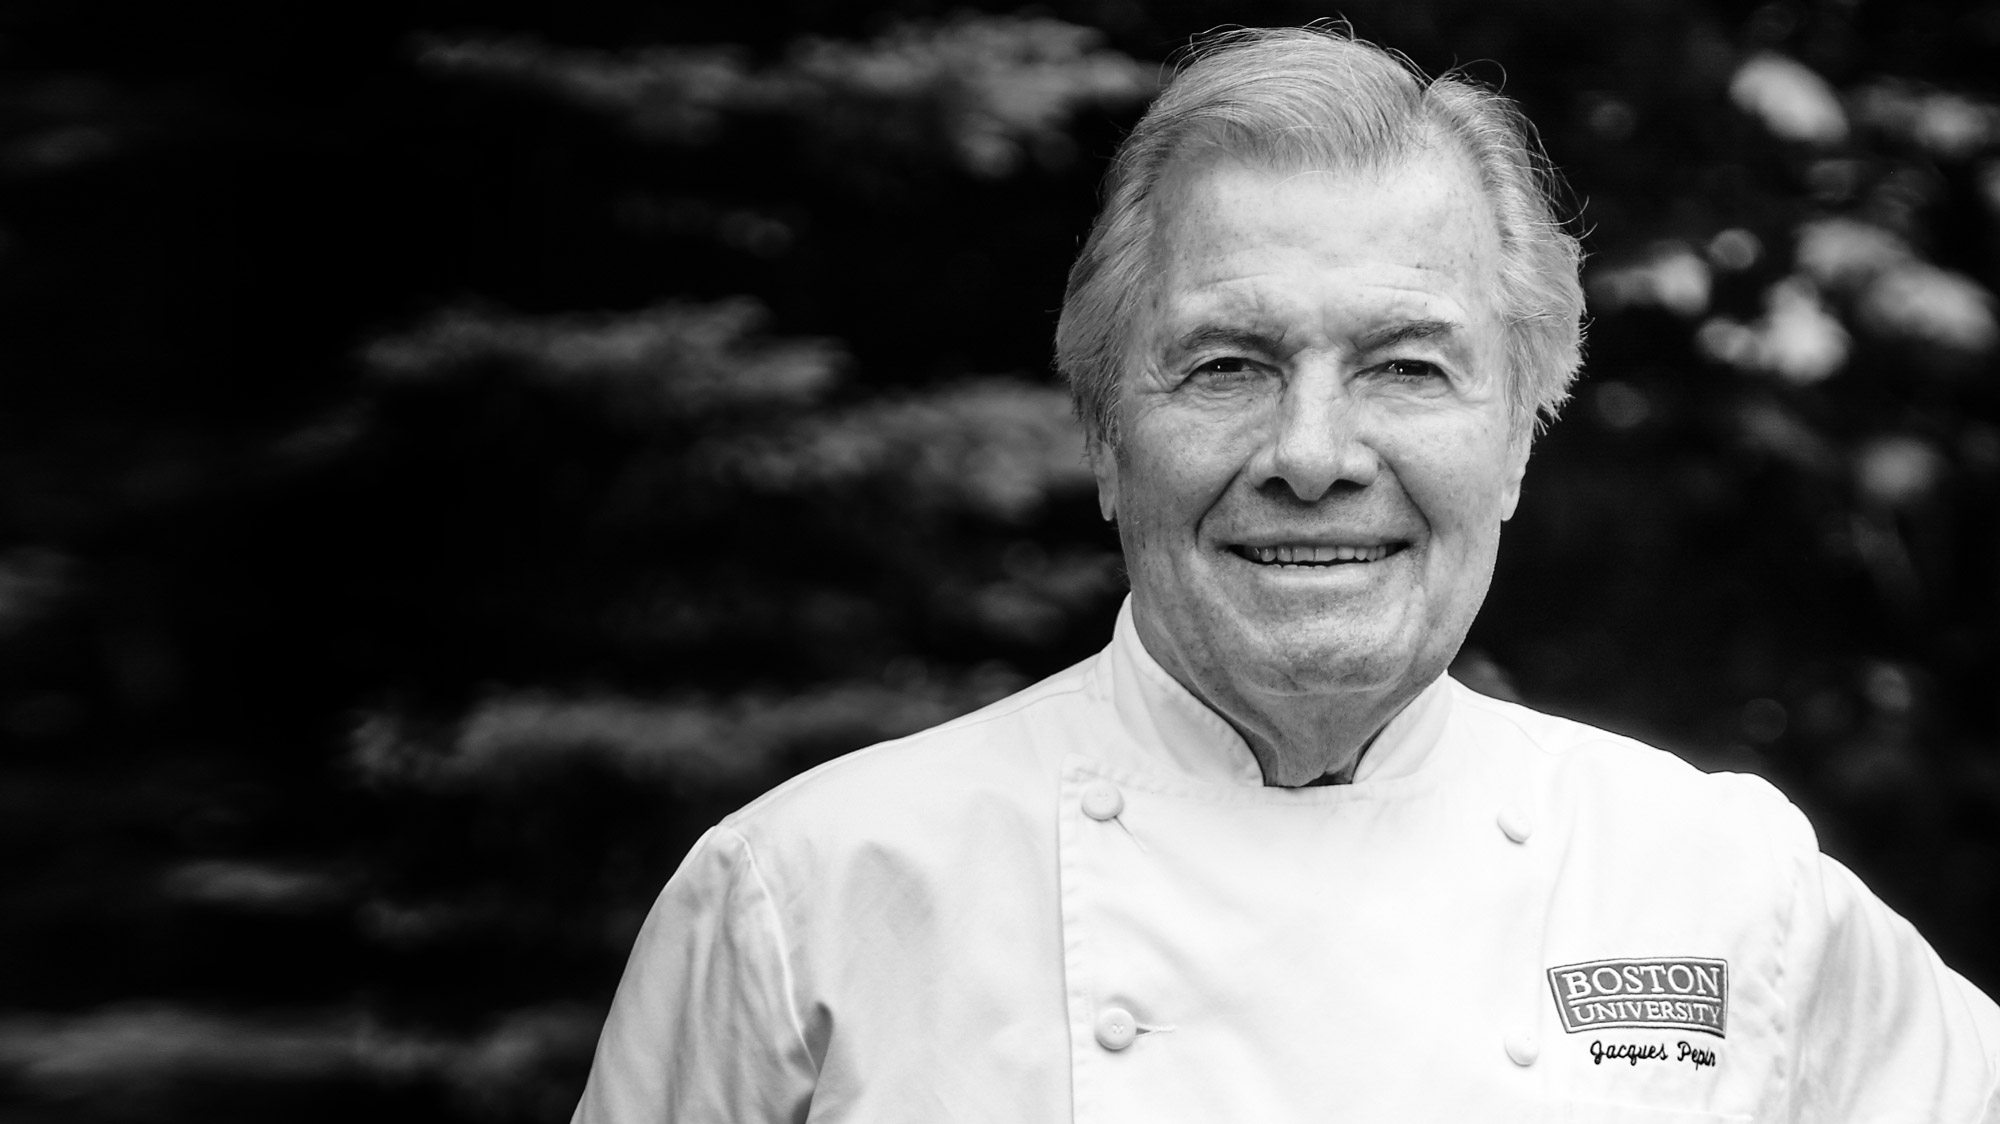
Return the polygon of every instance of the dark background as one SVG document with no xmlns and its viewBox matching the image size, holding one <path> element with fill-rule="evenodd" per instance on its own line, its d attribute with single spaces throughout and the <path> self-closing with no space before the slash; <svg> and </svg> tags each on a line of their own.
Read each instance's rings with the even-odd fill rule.
<svg viewBox="0 0 2000 1124">
<path fill-rule="evenodd" d="M 1085 656 L 1104 642 L 1124 584 L 1047 357 L 1060 289 L 1105 160 L 1178 46 L 1215 23 L 1295 23 L 1336 12 L 1304 4 L 1067 0 L 1026 9 L 917 3 L 405 5 L 392 17 L 324 2 L 221 7 L 14 0 L 0 16 L 0 840 L 0 1120 L 565 1120 L 638 919 L 692 838 L 716 818 L 800 767 L 961 712 Z M 1592 302 L 1588 376 L 1542 445 L 1460 672 L 1481 687 L 1648 738 L 1704 766 L 1763 773 L 1809 811 L 1824 842 L 1988 991 L 2000 986 L 2000 710 L 1994 702 L 2000 443 L 1993 298 L 2000 267 L 2000 3 L 1370 0 L 1339 13 L 1432 71 L 1458 65 L 1522 101 L 1572 183 Z"/>
</svg>

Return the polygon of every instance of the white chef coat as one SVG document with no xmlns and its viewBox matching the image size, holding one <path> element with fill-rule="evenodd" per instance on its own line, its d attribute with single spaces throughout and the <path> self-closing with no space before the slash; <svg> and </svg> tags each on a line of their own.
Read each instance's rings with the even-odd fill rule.
<svg viewBox="0 0 2000 1124">
<path fill-rule="evenodd" d="M 1029 1122 L 1582 1121 L 1635 1124 L 1711 1121 L 2000 1122 L 2000 1012 L 1840 865 L 1820 855 L 1806 820 L 1768 784 L 1750 775 L 1706 774 L 1631 740 L 1480 695 L 1440 677 L 1378 735 L 1348 786 L 1269 789 L 1241 737 L 1151 660 L 1133 630 L 1128 602 L 1106 651 L 956 722 L 837 759 L 782 785 L 710 829 L 672 877 L 641 932 L 605 1028 L 576 1122 Z"/>
</svg>

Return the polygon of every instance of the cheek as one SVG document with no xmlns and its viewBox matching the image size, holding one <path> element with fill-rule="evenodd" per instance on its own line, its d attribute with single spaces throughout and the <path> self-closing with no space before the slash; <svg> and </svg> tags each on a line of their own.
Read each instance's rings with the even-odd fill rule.
<svg viewBox="0 0 2000 1124">
<path fill-rule="evenodd" d="M 1239 457 L 1235 456 L 1227 436 L 1207 427 L 1176 424 L 1177 419 L 1154 414 L 1143 428 L 1134 427 L 1118 456 L 1122 508 L 1128 506 L 1131 516 L 1156 528 L 1192 525 L 1218 501 L 1234 478 Z"/>
<path fill-rule="evenodd" d="M 1190 523 L 1194 516 L 1182 476 L 1186 469 L 1174 457 L 1142 454 L 1124 459 L 1121 464 L 1121 524 L 1128 549 L 1160 542 L 1168 538 L 1178 529 Z"/>
<path fill-rule="evenodd" d="M 1425 470 L 1405 475 L 1403 483 L 1435 534 L 1468 548 L 1497 539 L 1499 527 L 1504 520 L 1511 475 L 1506 442 L 1491 436 L 1460 434 L 1454 439 L 1448 437 L 1429 444 L 1423 451 Z"/>
</svg>

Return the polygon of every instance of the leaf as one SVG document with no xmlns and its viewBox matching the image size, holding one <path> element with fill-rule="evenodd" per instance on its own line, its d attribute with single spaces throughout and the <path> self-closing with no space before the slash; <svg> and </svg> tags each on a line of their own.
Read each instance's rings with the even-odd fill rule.
<svg viewBox="0 0 2000 1124">
<path fill-rule="evenodd" d="M 473 305 L 443 310 L 407 333 L 380 338 L 363 348 L 361 359 L 371 374 L 386 382 L 440 380 L 481 365 L 502 365 L 541 385 L 574 391 L 601 400 L 616 417 L 644 419 L 692 415 L 742 405 L 805 405 L 817 400 L 835 381 L 845 355 L 837 341 L 815 338 L 770 338 L 760 332 L 768 316 L 756 300 L 741 297 L 710 303 L 668 301 L 635 311 L 528 317 Z"/>
</svg>

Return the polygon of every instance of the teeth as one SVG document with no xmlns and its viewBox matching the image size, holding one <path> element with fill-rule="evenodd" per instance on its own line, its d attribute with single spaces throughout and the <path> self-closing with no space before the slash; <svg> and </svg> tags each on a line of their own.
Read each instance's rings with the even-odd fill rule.
<svg viewBox="0 0 2000 1124">
<path fill-rule="evenodd" d="M 1274 547 L 1249 547 L 1244 550 L 1258 563 L 1287 565 L 1347 562 L 1376 562 L 1387 556 L 1389 552 L 1388 545 L 1360 546 L 1304 546 L 1285 545 Z"/>
</svg>

